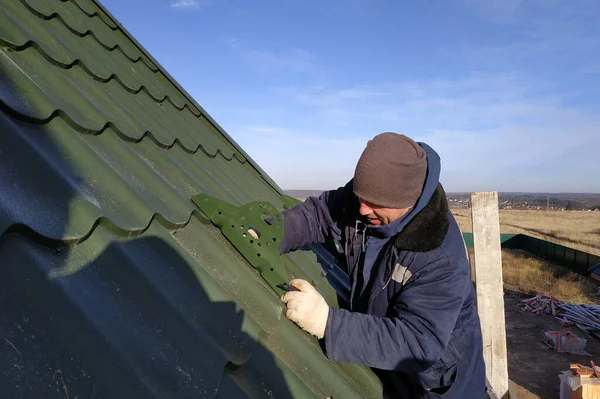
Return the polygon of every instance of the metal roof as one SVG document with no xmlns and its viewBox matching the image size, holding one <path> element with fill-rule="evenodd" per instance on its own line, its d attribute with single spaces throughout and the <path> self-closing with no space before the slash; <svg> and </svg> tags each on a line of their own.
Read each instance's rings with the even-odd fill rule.
<svg viewBox="0 0 600 399">
<path fill-rule="evenodd" d="M 234 205 L 266 200 L 282 211 L 285 200 L 280 189 L 101 5 L 92 0 L 0 0 L 0 393 L 7 398 L 193 397 L 197 398 L 272 397 L 326 398 L 381 397 L 381 383 L 367 367 L 327 361 L 317 341 L 285 318 L 284 307 L 276 294 L 190 199 L 203 192 Z M 332 256 L 320 246 L 282 256 L 288 275 L 312 280 L 331 304 L 347 291 L 347 278 L 332 262 Z"/>
</svg>

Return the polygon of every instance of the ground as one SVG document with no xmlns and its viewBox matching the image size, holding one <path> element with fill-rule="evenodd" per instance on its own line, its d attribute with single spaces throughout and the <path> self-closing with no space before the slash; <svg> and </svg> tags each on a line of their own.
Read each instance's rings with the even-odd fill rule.
<svg viewBox="0 0 600 399">
<path fill-rule="evenodd" d="M 530 399 L 539 398 L 543 399 L 558 398 L 560 383 L 558 375 L 569 368 L 569 363 L 574 362 L 589 365 L 590 360 L 600 360 L 600 340 L 588 337 L 577 328 L 572 330 L 579 337 L 588 339 L 586 349 L 592 356 L 580 356 L 564 353 L 558 353 L 547 347 L 542 341 L 545 331 L 555 331 L 564 328 L 552 316 L 544 315 L 536 315 L 522 310 L 517 306 L 520 300 L 530 296 L 512 291 L 505 291 L 505 310 L 507 341 L 509 378 L 513 382 L 513 386 L 518 399 Z"/>
<path fill-rule="evenodd" d="M 579 337 L 588 339 L 586 349 L 592 356 L 580 356 L 556 352 L 546 346 L 542 341 L 545 331 L 555 331 L 564 328 L 552 316 L 538 315 L 523 311 L 517 306 L 521 299 L 529 298 L 537 294 L 552 295 L 563 301 L 578 303 L 598 303 L 600 297 L 596 295 L 600 286 L 600 282 L 571 272 L 568 268 L 530 256 L 520 251 L 504 250 L 502 254 L 509 377 L 518 399 L 549 398 L 558 398 L 560 385 L 559 375 L 561 371 L 569 369 L 569 363 L 574 362 L 589 365 L 590 359 L 600 364 L 600 340 L 588 336 L 574 327 L 573 332 Z M 500 215 L 501 232 L 506 233 L 523 233 L 592 253 L 600 254 L 600 213 L 586 212 L 509 211 L 501 210 Z M 453 209 L 452 211 L 464 232 L 471 232 L 470 209 Z"/>
</svg>

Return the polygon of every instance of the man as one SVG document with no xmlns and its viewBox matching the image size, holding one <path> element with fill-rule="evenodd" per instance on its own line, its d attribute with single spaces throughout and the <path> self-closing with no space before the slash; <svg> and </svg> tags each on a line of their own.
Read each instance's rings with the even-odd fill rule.
<svg viewBox="0 0 600 399">
<path fill-rule="evenodd" d="M 458 399 L 486 397 L 485 365 L 482 354 L 482 339 L 466 247 L 457 224 L 449 210 L 444 190 L 439 182 L 440 160 L 436 152 L 425 143 L 418 143 L 403 135 L 388 132 L 377 135 L 369 141 L 356 166 L 354 178 L 343 187 L 323 193 L 319 198 L 313 197 L 284 213 L 284 235 L 279 252 L 285 253 L 311 243 L 321 243 L 332 237 L 338 240 L 343 248 L 343 265 L 351 280 L 350 302 L 347 310 L 329 307 L 320 294 L 306 281 L 297 279 L 289 282 L 301 290 L 287 293 L 281 299 L 287 304 L 286 316 L 308 332 L 319 338 L 326 356 L 332 361 L 358 363 L 371 367 L 383 381 L 385 397 L 402 398 L 433 398 Z"/>
</svg>

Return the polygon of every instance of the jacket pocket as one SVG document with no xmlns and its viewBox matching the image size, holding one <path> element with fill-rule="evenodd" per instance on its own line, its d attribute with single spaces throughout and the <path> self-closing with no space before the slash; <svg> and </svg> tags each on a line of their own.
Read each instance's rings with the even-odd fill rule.
<svg viewBox="0 0 600 399">
<path fill-rule="evenodd" d="M 449 344 L 441 358 L 429 369 L 422 373 L 422 383 L 424 388 L 429 392 L 438 396 L 431 397 L 444 397 L 452 388 L 457 380 L 459 360 L 463 343 L 462 329 L 459 328 L 453 332 Z"/>
<path fill-rule="evenodd" d="M 450 390 L 457 377 L 458 367 L 455 361 L 449 364 L 448 365 L 440 361 L 433 366 L 420 374 L 421 385 L 428 392 L 439 394 L 444 394 Z"/>
<path fill-rule="evenodd" d="M 426 389 L 427 394 L 426 396 L 431 399 L 436 398 L 448 398 L 452 396 L 455 392 L 457 388 L 458 381 L 458 377 L 459 369 L 457 363 L 448 368 L 441 374 L 438 387 Z"/>
</svg>

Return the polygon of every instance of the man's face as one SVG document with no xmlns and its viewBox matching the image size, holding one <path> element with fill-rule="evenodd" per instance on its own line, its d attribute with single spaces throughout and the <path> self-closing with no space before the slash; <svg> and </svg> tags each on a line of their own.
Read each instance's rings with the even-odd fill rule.
<svg viewBox="0 0 600 399">
<path fill-rule="evenodd" d="M 360 204 L 359 213 L 366 218 L 367 218 L 371 225 L 378 226 L 386 225 L 395 221 L 407 213 L 412 208 L 389 208 L 378 206 L 362 200 L 360 200 Z"/>
</svg>

